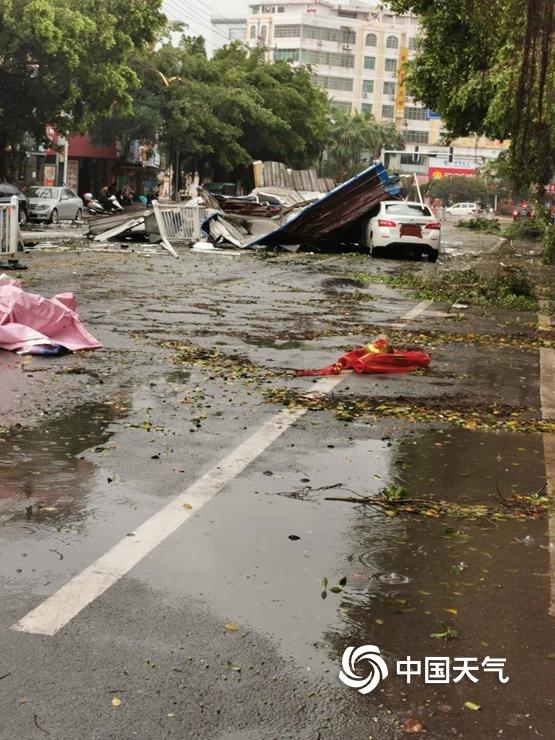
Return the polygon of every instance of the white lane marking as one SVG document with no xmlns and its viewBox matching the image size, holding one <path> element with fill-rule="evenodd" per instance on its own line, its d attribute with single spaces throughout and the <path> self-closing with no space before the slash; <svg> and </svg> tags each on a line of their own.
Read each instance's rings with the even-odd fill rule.
<svg viewBox="0 0 555 740">
<path fill-rule="evenodd" d="M 549 528 L 551 587 L 551 596 L 549 614 L 555 617 L 555 434 L 545 434 L 543 438 L 544 450 L 544 457 L 546 469 L 546 481 L 549 511 Z M 543 419 L 555 420 L 555 350 L 547 348 L 540 348 L 540 390 L 542 415 Z"/>
<path fill-rule="evenodd" d="M 549 525 L 548 529 L 549 533 L 550 560 L 551 582 L 551 596 L 549 614 L 555 618 L 555 434 L 544 435 L 543 441 L 544 445 L 544 456 L 546 468 L 546 488 L 549 504 Z"/>
<path fill-rule="evenodd" d="M 538 326 L 540 330 L 545 331 L 549 331 L 552 329 L 552 325 L 550 313 L 550 302 L 545 299 L 539 300 L 540 312 L 538 315 Z"/>
<path fill-rule="evenodd" d="M 94 562 L 11 627 L 15 631 L 50 636 L 54 635 L 107 590 L 188 520 L 197 513 L 217 494 L 306 413 L 308 409 L 283 410 L 265 422 L 259 429 L 212 468 L 160 510 Z M 305 395 L 315 396 L 329 393 L 344 379 L 345 375 L 325 377 L 316 382 Z M 425 302 L 410 310 L 402 319 L 415 318 L 429 306 L 430 302 Z"/>
<path fill-rule="evenodd" d="M 306 413 L 307 409 L 283 410 L 274 416 L 216 465 L 135 530 L 131 536 L 127 536 L 41 604 L 12 626 L 14 630 L 53 636 L 81 611 L 108 589 L 211 500 L 227 484 L 244 470 L 290 427 Z M 307 395 L 316 395 L 329 393 L 342 380 L 343 376 L 331 376 L 323 379 L 314 384 Z"/>
<path fill-rule="evenodd" d="M 415 306 L 402 317 L 402 320 L 406 322 L 412 320 L 416 318 L 425 311 L 428 307 L 432 305 L 433 301 L 429 300 L 427 301 L 423 301 Z"/>
<path fill-rule="evenodd" d="M 545 419 L 555 419 L 555 350 L 550 348 L 540 348 L 540 388 L 542 417 Z"/>
<path fill-rule="evenodd" d="M 411 309 L 403 316 L 402 316 L 400 321 L 392 323 L 389 326 L 394 329 L 404 329 L 411 320 L 413 320 L 426 311 L 434 302 L 430 300 L 428 301 L 423 301 L 418 304 Z"/>
</svg>

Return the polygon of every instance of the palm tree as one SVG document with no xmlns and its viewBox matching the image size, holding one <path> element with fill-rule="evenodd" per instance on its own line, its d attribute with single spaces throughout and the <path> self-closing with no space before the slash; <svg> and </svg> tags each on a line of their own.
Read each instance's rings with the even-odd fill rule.
<svg viewBox="0 0 555 740">
<path fill-rule="evenodd" d="M 338 112 L 332 124 L 327 147 L 324 168 L 325 174 L 333 177 L 340 182 L 353 176 L 368 166 L 369 161 L 379 158 L 382 148 L 404 149 L 403 139 L 392 123 L 384 123 L 377 121 L 369 112 L 350 114 Z"/>
</svg>

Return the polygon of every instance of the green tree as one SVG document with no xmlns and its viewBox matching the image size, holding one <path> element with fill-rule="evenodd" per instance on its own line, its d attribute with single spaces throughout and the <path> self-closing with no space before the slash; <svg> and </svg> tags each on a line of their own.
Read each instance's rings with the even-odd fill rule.
<svg viewBox="0 0 555 740">
<path fill-rule="evenodd" d="M 130 139 L 137 134 L 139 138 L 155 128 L 157 115 L 161 118 L 159 133 L 173 162 L 178 157 L 183 167 L 220 179 L 243 175 L 254 159 L 279 159 L 294 167 L 309 166 L 318 160 L 326 140 L 329 117 L 329 108 L 326 95 L 312 84 L 310 72 L 304 68 L 295 69 L 285 62 L 267 63 L 261 50 L 249 52 L 240 44 L 234 43 L 217 52 L 212 60 L 207 59 L 202 38 L 183 36 L 177 47 L 167 40 L 136 61 L 134 69 L 141 80 L 136 102 L 140 115 L 125 115 L 120 119 L 112 116 L 95 130 L 104 138 L 110 134 L 121 136 L 116 129 L 122 125 Z"/>
<path fill-rule="evenodd" d="M 295 67 L 284 61 L 266 63 L 263 49 L 257 49 L 249 52 L 238 43 L 217 51 L 214 61 L 219 73 L 225 78 L 229 76 L 231 69 L 234 78 L 242 78 L 242 83 L 260 96 L 263 106 L 282 123 L 279 131 L 266 131 L 255 124 L 253 128 L 248 127 L 244 132 L 243 145 L 248 147 L 256 159 L 278 159 L 295 168 L 303 168 L 313 165 L 319 158 L 325 144 L 329 125 L 329 103 L 326 93 L 314 85 L 310 67 Z"/>
<path fill-rule="evenodd" d="M 365 168 L 370 160 L 379 158 L 382 148 L 404 149 L 403 139 L 392 123 L 382 123 L 375 120 L 372 114 L 367 112 L 353 114 L 337 112 L 328 136 L 326 161 L 323 168 L 325 173 L 339 181 L 343 181 L 349 177 L 353 176 Z"/>
<path fill-rule="evenodd" d="M 553 173 L 555 164 L 555 62 L 554 43 L 555 3 L 550 0 L 392 0 L 391 5 L 397 11 L 411 11 L 419 14 L 423 28 L 416 59 L 409 65 L 408 84 L 413 95 L 429 107 L 440 112 L 451 138 L 475 133 L 502 140 L 511 139 L 510 158 L 511 180 L 517 190 L 532 183 L 538 185 L 540 196 Z"/>
<path fill-rule="evenodd" d="M 26 133 L 32 134 L 37 141 L 44 141 L 46 124 L 51 124 L 62 133 L 87 128 L 118 106 L 123 110 L 130 110 L 133 89 L 139 82 L 130 62 L 133 55 L 154 41 L 165 19 L 160 12 L 161 0 L 85 0 L 76 3 L 71 0 L 0 0 L 0 177 L 5 177 L 9 154 L 14 153 L 21 144 Z"/>
<path fill-rule="evenodd" d="M 423 188 L 424 192 L 431 198 L 438 198 L 447 203 L 448 201 L 457 202 L 471 201 L 486 204 L 489 200 L 489 191 L 487 183 L 482 177 L 476 177 L 453 176 L 437 179 L 431 179 Z"/>
<path fill-rule="evenodd" d="M 533 199 L 533 193 L 530 187 L 525 187 L 515 188 L 512 179 L 512 166 L 509 152 L 505 151 L 500 154 L 497 159 L 489 161 L 480 169 L 480 175 L 487 183 L 491 193 L 502 199 L 524 200 L 529 201 Z"/>
</svg>

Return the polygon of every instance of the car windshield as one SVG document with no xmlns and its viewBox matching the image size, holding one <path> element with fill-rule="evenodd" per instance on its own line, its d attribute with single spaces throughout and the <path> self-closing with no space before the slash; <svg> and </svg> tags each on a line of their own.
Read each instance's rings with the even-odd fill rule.
<svg viewBox="0 0 555 740">
<path fill-rule="evenodd" d="M 34 198 L 49 199 L 57 199 L 59 194 L 59 189 L 57 188 L 43 187 L 35 186 L 28 189 L 27 193 L 28 197 Z"/>
<path fill-rule="evenodd" d="M 386 213 L 392 215 L 429 217 L 432 215 L 430 211 L 426 206 L 414 203 L 399 202 L 397 203 L 386 204 Z"/>
</svg>

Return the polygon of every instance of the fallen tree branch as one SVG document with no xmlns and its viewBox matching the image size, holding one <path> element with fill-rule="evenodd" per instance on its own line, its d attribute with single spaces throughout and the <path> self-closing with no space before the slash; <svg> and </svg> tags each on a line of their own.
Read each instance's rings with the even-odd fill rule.
<svg viewBox="0 0 555 740">
<path fill-rule="evenodd" d="M 440 515 L 455 516 L 460 518 L 483 519 L 491 526 L 497 526 L 494 520 L 518 518 L 536 519 L 546 515 L 548 503 L 547 497 L 541 495 L 543 488 L 534 494 L 526 496 L 515 495 L 509 500 L 504 498 L 499 492 L 500 498 L 492 496 L 502 506 L 498 507 L 488 506 L 484 504 L 461 504 L 444 500 L 435 500 L 416 498 L 393 498 L 385 496 L 364 497 L 346 496 L 325 497 L 324 501 L 331 501 L 376 507 L 389 514 L 421 514 L 437 519 Z"/>
</svg>

